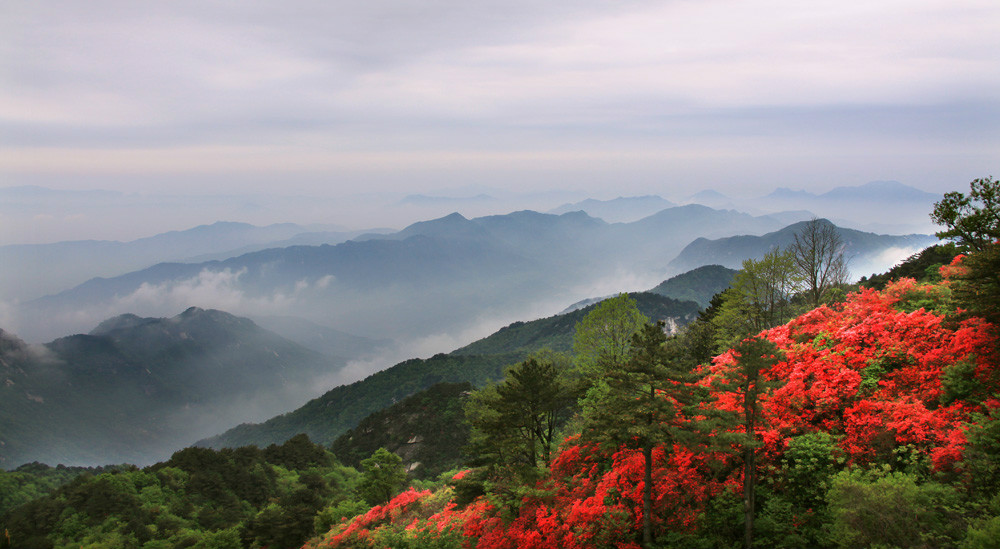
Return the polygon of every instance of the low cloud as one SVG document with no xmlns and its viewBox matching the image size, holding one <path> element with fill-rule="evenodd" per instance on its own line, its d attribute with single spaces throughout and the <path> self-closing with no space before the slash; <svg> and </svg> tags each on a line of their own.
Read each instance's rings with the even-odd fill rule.
<svg viewBox="0 0 1000 549">
<path fill-rule="evenodd" d="M 924 247 L 916 246 L 909 246 L 905 247 L 892 247 L 884 249 L 878 253 L 853 260 L 850 261 L 849 266 L 852 274 L 852 278 L 856 280 L 861 277 L 884 272 L 911 256 L 921 251 Z"/>
<path fill-rule="evenodd" d="M 328 288 L 334 277 L 328 275 L 315 280 L 300 279 L 291 288 L 260 296 L 250 295 L 242 281 L 248 270 L 244 268 L 236 271 L 229 269 L 218 271 L 204 269 L 195 277 L 158 284 L 144 283 L 131 294 L 116 299 L 112 308 L 121 311 L 133 311 L 182 310 L 191 306 L 223 310 L 235 314 L 280 315 L 292 313 L 303 301 L 303 297 L 312 290 Z"/>
</svg>

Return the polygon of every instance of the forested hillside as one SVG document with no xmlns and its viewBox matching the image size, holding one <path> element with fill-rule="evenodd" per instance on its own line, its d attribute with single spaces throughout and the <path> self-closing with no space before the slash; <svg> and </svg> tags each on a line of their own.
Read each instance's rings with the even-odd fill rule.
<svg viewBox="0 0 1000 549">
<path fill-rule="evenodd" d="M 262 445 L 281 442 L 298 433 L 305 433 L 318 442 L 328 444 L 370 414 L 440 382 L 458 383 L 468 382 L 478 386 L 501 378 L 505 367 L 522 359 L 532 352 L 545 348 L 557 351 L 571 350 L 575 326 L 596 304 L 582 310 L 527 322 L 516 322 L 481 340 L 447 354 L 439 354 L 427 359 L 410 359 L 349 385 L 337 387 L 297 409 L 259 424 L 243 424 L 216 437 L 200 441 L 199 445 L 214 447 L 236 447 L 249 444 Z M 672 319 L 681 327 L 694 319 L 699 308 L 696 303 L 679 301 L 651 293 L 636 294 L 640 310 L 652 319 Z"/>
</svg>

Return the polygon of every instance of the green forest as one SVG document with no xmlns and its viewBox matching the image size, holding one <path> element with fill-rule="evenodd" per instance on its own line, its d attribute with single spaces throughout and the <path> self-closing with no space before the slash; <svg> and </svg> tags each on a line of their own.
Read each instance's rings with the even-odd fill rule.
<svg viewBox="0 0 1000 549">
<path fill-rule="evenodd" d="M 948 192 L 930 213 L 943 243 L 918 253 L 890 271 L 850 283 L 842 241 L 831 223 L 818 219 L 805 225 L 792 245 L 744 262 L 729 288 L 715 294 L 678 334 L 669 334 L 641 298 L 623 293 L 570 315 L 514 325 L 454 353 L 411 362 L 377 378 L 372 400 L 349 406 L 336 427 L 313 425 L 311 434 L 290 433 L 285 443 L 222 449 L 188 447 L 145 469 L 124 465 L 88 469 L 32 464 L 0 473 L 0 548 L 270 548 L 317 547 L 540 548 L 993 548 L 1000 543 L 1000 181 L 975 179 L 967 192 Z M 341 399 L 361 386 L 340 388 Z M 292 426 L 290 414 L 274 430 Z"/>
</svg>

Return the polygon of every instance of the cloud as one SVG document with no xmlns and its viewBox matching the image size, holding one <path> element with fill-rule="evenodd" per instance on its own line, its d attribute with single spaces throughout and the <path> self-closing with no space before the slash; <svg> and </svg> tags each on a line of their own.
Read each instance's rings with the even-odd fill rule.
<svg viewBox="0 0 1000 549">
<path fill-rule="evenodd" d="M 493 0 L 479 2 L 299 1 L 291 8 L 264 1 L 131 3 L 115 0 L 14 2 L 5 5 L 0 50 L 0 172 L 6 179 L 71 187 L 90 184 L 156 191 L 181 188 L 199 193 L 274 189 L 323 194 L 346 190 L 417 192 L 470 183 L 522 189 L 559 188 L 595 193 L 649 194 L 680 187 L 770 190 L 775 186 L 815 188 L 890 178 L 941 191 L 988 172 L 999 160 L 1000 54 L 993 44 L 1000 5 L 989 0 L 836 2 L 635 0 L 622 2 Z"/>
<path fill-rule="evenodd" d="M 872 263 L 877 266 L 882 264 L 883 268 L 880 270 L 884 271 L 900 263 L 909 257 L 921 251 L 923 247 L 891 247 L 885 249 L 880 252 L 872 259 Z"/>
<path fill-rule="evenodd" d="M 173 280 L 160 284 L 144 283 L 132 293 L 115 299 L 112 308 L 121 311 L 147 311 L 180 310 L 193 306 L 218 309 L 237 314 L 257 314 L 272 315 L 287 314 L 300 304 L 300 299 L 305 293 L 321 284 L 325 288 L 331 282 L 326 276 L 317 281 L 300 280 L 286 291 L 279 291 L 263 296 L 250 295 L 241 280 L 247 273 L 247 268 L 234 271 L 228 268 L 218 271 L 203 269 L 197 276 L 187 279 Z"/>
<path fill-rule="evenodd" d="M 848 265 L 853 279 L 857 279 L 863 276 L 868 276 L 874 273 L 884 273 L 907 258 L 921 251 L 922 247 L 917 246 L 915 247 L 892 247 L 884 249 L 876 254 L 850 260 Z"/>
<path fill-rule="evenodd" d="M 410 6 L 396 2 L 302 2 L 292 11 L 261 2 L 242 3 L 237 14 L 222 3 L 174 3 L 142 7 L 105 2 L 51 6 L 51 2 L 21 3 L 8 24 L 11 54 L 3 61 L 12 77 L 1 97 L 0 110 L 8 121 L 63 127 L 116 130 L 120 146 L 137 137 L 148 144 L 164 139 L 178 143 L 288 143 L 289 136 L 327 135 L 350 147 L 350 135 L 403 147 L 388 129 L 439 130 L 454 139 L 480 123 L 499 131 L 521 126 L 610 125 L 625 129 L 637 119 L 732 108 L 931 103 L 994 99 L 1000 82 L 989 37 L 999 8 L 988 2 L 813 2 L 716 0 L 707 2 L 545 3 L 448 1 Z M 74 134 L 51 133 L 49 138 L 64 141 Z"/>
</svg>

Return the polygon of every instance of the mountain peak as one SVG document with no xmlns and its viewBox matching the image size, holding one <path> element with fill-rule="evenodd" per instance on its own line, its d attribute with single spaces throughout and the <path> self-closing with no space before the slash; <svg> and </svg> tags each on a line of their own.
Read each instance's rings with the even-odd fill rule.
<svg viewBox="0 0 1000 549">
<path fill-rule="evenodd" d="M 785 187 L 779 187 L 763 198 L 768 199 L 809 199 L 814 198 L 818 195 L 804 190 L 795 190 Z"/>
<path fill-rule="evenodd" d="M 196 306 L 192 306 L 187 309 L 178 316 L 182 318 L 187 318 L 203 314 L 207 311 L 206 310 Z"/>
<path fill-rule="evenodd" d="M 147 318 L 143 318 L 131 313 L 127 313 L 106 320 L 102 322 L 89 333 L 89 335 L 106 335 L 114 331 L 134 328 L 143 324 L 155 321 L 157 319 Z"/>
<path fill-rule="evenodd" d="M 897 181 L 873 181 L 859 186 L 845 186 L 837 187 L 826 193 L 822 194 L 819 198 L 850 201 L 855 200 L 883 200 L 926 202 L 938 200 L 940 196 L 934 193 L 929 193 Z"/>
</svg>

